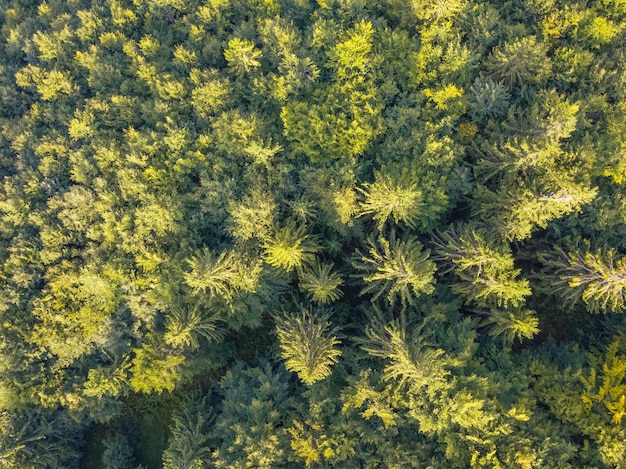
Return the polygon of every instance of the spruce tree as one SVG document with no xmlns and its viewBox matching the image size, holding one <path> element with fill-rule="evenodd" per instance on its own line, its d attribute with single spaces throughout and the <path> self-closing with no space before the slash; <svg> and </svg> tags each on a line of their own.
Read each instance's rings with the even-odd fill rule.
<svg viewBox="0 0 626 469">
<path fill-rule="evenodd" d="M 623 312 L 626 308 L 626 257 L 622 256 L 614 249 L 606 249 L 600 248 L 593 250 L 589 241 L 585 240 L 579 243 L 562 248 L 557 246 L 553 252 L 545 252 L 540 254 L 540 259 L 546 266 L 548 275 L 546 279 L 553 289 L 564 297 L 570 305 L 579 301 L 583 302 L 588 310 L 594 313 L 610 311 L 615 312 Z"/>
<path fill-rule="evenodd" d="M 338 362 L 341 352 L 337 347 L 342 342 L 336 337 L 337 329 L 331 327 L 329 312 L 321 311 L 310 312 L 306 309 L 302 308 L 298 313 L 291 315 L 275 316 L 276 330 L 280 342 L 281 356 L 285 361 L 285 366 L 287 370 L 296 372 L 301 380 L 308 385 L 325 378 L 332 373 L 331 367 Z"/>
<path fill-rule="evenodd" d="M 269 236 L 263 245 L 264 251 L 264 258 L 266 262 L 274 267 L 279 268 L 289 273 L 296 269 L 300 269 L 313 262 L 315 255 L 319 250 L 318 244 L 311 235 L 306 234 L 306 226 L 297 224 L 291 219 L 284 227 L 275 229 L 273 234 Z"/>
<path fill-rule="evenodd" d="M 436 268 L 435 263 L 429 259 L 430 250 L 423 251 L 421 243 L 416 239 L 406 235 L 401 239 L 397 239 L 395 230 L 391 230 L 388 240 L 381 236 L 376 240 L 370 236 L 367 241 L 369 249 L 366 255 L 357 250 L 352 263 L 357 270 L 362 271 L 357 275 L 367 284 L 361 291 L 362 295 L 369 293 L 373 293 L 372 302 L 384 295 L 392 306 L 398 299 L 403 307 L 414 303 L 416 298 L 423 294 L 428 294 L 434 291 L 434 275 Z"/>
<path fill-rule="evenodd" d="M 528 280 L 516 278 L 522 273 L 519 269 L 515 269 L 513 256 L 509 246 L 488 235 L 486 231 L 468 226 L 454 226 L 444 232 L 439 233 L 432 238 L 438 255 L 436 260 L 440 261 L 443 267 L 442 272 L 453 271 L 460 280 L 452 284 L 452 289 L 477 305 L 484 306 L 516 307 L 523 304 L 531 292 Z"/>
<path fill-rule="evenodd" d="M 163 454 L 163 469 L 201 469 L 210 464 L 211 456 L 211 428 L 215 421 L 215 416 L 208 403 L 208 397 L 201 398 L 197 396 L 188 399 L 172 416 L 171 435 L 166 449 Z"/>
<path fill-rule="evenodd" d="M 308 293 L 313 301 L 319 304 L 324 304 L 336 301 L 342 297 L 343 293 L 339 288 L 343 283 L 341 276 L 333 271 L 334 264 L 321 264 L 318 259 L 315 264 L 307 268 L 303 269 L 299 276 L 299 284 L 301 289 Z"/>
</svg>

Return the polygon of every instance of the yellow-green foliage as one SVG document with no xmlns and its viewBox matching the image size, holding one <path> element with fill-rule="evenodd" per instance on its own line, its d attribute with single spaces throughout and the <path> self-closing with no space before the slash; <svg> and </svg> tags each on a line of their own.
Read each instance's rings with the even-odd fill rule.
<svg viewBox="0 0 626 469">
<path fill-rule="evenodd" d="M 331 367 L 338 362 L 341 352 L 337 347 L 341 342 L 336 336 L 336 330 L 331 327 L 328 314 L 322 311 L 312 312 L 302 308 L 301 311 L 293 315 L 275 316 L 276 330 L 280 342 L 281 356 L 285 362 L 285 367 L 290 371 L 296 372 L 301 380 L 308 385 L 325 378 L 331 374 Z"/>
<path fill-rule="evenodd" d="M 414 228 L 416 219 L 419 215 L 423 204 L 421 192 L 418 188 L 417 182 L 396 181 L 390 176 L 378 172 L 375 183 L 365 183 L 363 188 L 358 189 L 364 198 L 359 207 L 359 215 L 372 215 L 373 219 L 377 221 L 379 231 L 384 225 L 391 217 L 395 223 L 403 222 Z"/>
<path fill-rule="evenodd" d="M 289 222 L 284 227 L 275 229 L 273 234 L 269 236 L 263 245 L 264 251 L 264 258 L 266 262 L 274 267 L 282 269 L 287 272 L 291 272 L 295 269 L 300 269 L 314 261 L 315 255 L 319 250 L 319 246 L 305 231 L 306 229 L 304 225 L 297 225 L 293 222 Z"/>
<path fill-rule="evenodd" d="M 435 264 L 429 258 L 429 251 L 422 251 L 422 244 L 414 238 L 408 237 L 397 239 L 395 231 L 391 231 L 389 239 L 381 237 L 375 240 L 371 236 L 368 240 L 368 249 L 367 254 L 362 254 L 358 251 L 353 263 L 354 267 L 361 272 L 359 275 L 367 285 L 362 289 L 361 294 L 373 293 L 372 302 L 384 294 L 390 304 L 394 304 L 399 299 L 402 305 L 414 304 L 416 298 L 423 294 L 428 294 L 434 292 L 434 275 L 436 268 Z"/>
<path fill-rule="evenodd" d="M 623 337 L 626 327 L 626 81 L 625 64 L 626 0 L 101 0 L 0 0 L 0 468 L 133 467 L 267 469 L 300 467 L 476 469 L 623 468 L 626 457 Z M 191 392 L 201 394 L 187 407 L 181 404 Z"/>
<path fill-rule="evenodd" d="M 343 292 L 338 288 L 344 283 L 338 273 L 332 271 L 334 264 L 321 264 L 318 260 L 315 264 L 302 270 L 299 275 L 299 281 L 300 287 L 310 295 L 312 300 L 319 304 L 323 304 L 335 301 L 339 299 L 343 296 Z"/>
</svg>

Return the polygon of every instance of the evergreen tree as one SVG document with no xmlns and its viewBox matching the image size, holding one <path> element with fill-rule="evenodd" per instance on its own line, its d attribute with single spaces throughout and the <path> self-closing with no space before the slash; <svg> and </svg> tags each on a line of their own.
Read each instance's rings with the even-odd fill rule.
<svg viewBox="0 0 626 469">
<path fill-rule="evenodd" d="M 169 391 L 173 391 L 177 382 L 181 380 L 182 376 L 182 366 L 185 361 L 185 357 L 182 353 L 182 350 L 176 350 L 167 345 L 163 337 L 159 335 L 150 334 L 140 348 L 134 349 L 135 356 L 132 362 L 130 385 L 133 391 L 147 393 Z"/>
<path fill-rule="evenodd" d="M 470 89 L 469 106 L 470 114 L 473 120 L 478 123 L 482 123 L 489 118 L 496 118 L 505 116 L 510 104 L 510 94 L 507 90 L 506 86 L 501 82 L 494 82 L 491 78 L 477 77 Z"/>
<path fill-rule="evenodd" d="M 228 206 L 230 230 L 232 234 L 236 239 L 244 241 L 254 238 L 263 239 L 268 236 L 274 223 L 273 217 L 276 209 L 276 204 L 273 199 L 269 194 L 258 191 L 253 191 L 250 195 L 243 198 L 241 202 L 237 202 L 231 201 Z"/>
<path fill-rule="evenodd" d="M 209 406 L 207 397 L 202 398 L 197 397 L 188 399 L 172 417 L 171 434 L 168 446 L 163 455 L 163 469 L 200 469 L 210 464 L 211 456 L 211 428 L 215 421 L 215 416 Z"/>
<path fill-rule="evenodd" d="M 246 39 L 234 38 L 228 42 L 228 46 L 224 52 L 224 56 L 230 68 L 236 76 L 243 76 L 261 65 L 260 60 L 262 57 L 262 53 L 260 50 L 256 49 L 254 43 Z"/>
<path fill-rule="evenodd" d="M 391 305 L 399 299 L 402 306 L 414 303 L 415 299 L 424 293 L 428 294 L 434 292 L 434 275 L 436 268 L 435 264 L 429 258 L 429 251 L 422 251 L 422 244 L 412 237 L 406 236 L 401 239 L 397 239 L 395 230 L 392 230 L 388 240 L 382 237 L 375 241 L 371 236 L 368 240 L 369 250 L 368 255 L 364 255 L 357 251 L 353 261 L 353 267 L 363 272 L 359 275 L 367 285 L 362 289 L 361 294 L 373 293 L 372 302 L 384 294 Z"/>
<path fill-rule="evenodd" d="M 514 268 L 514 261 L 510 248 L 506 245 L 489 238 L 484 230 L 477 230 L 469 226 L 457 226 L 437 235 L 433 240 L 437 248 L 438 260 L 442 261 L 444 267 L 443 271 L 454 271 L 460 281 L 452 285 L 453 290 L 480 306 L 516 307 L 522 305 L 531 292 L 528 280 L 522 280 L 516 279 L 522 271 Z"/>
<path fill-rule="evenodd" d="M 581 300 L 590 312 L 598 313 L 604 311 L 622 312 L 626 306 L 626 258 L 620 255 L 613 249 L 605 250 L 600 248 L 593 251 L 589 241 L 585 240 L 579 245 L 568 246 L 568 252 L 557 246 L 554 252 L 540 253 L 540 259 L 547 267 L 550 274 L 547 278 L 552 288 L 571 304 Z"/>
<path fill-rule="evenodd" d="M 551 69 L 551 62 L 547 54 L 547 47 L 542 42 L 538 42 L 536 36 L 527 36 L 503 44 L 492 51 L 488 59 L 487 64 L 489 72 L 497 79 L 503 80 L 510 86 L 519 86 L 525 83 L 540 83 L 549 77 Z"/>
<path fill-rule="evenodd" d="M 251 467 L 269 469 L 285 465 L 289 456 L 289 441 L 285 428 L 292 421 L 289 379 L 289 374 L 282 369 L 274 370 L 269 362 L 262 360 L 258 367 L 245 367 L 240 363 L 226 373 L 220 381 L 220 391 L 222 402 L 211 435 L 217 442 L 217 448 L 212 455 L 212 463 L 217 467 L 240 469 Z"/>
<path fill-rule="evenodd" d="M 311 263 L 314 259 L 315 255 L 319 250 L 319 246 L 311 236 L 305 233 L 306 229 L 305 225 L 298 225 L 291 219 L 284 227 L 276 229 L 272 235 L 264 242 L 264 258 L 266 262 L 274 267 L 280 268 L 288 273 L 296 269 L 300 269 Z"/>
<path fill-rule="evenodd" d="M 344 293 L 338 288 L 344 283 L 338 273 L 332 271 L 334 264 L 321 264 L 318 259 L 315 265 L 305 269 L 299 274 L 299 284 L 301 289 L 305 291 L 310 295 L 312 300 L 319 304 L 323 304 L 336 301 L 342 297 Z"/>
<path fill-rule="evenodd" d="M 580 211 L 582 205 L 589 203 L 597 195 L 597 190 L 577 184 L 568 184 L 567 186 L 556 189 L 544 191 L 538 191 L 522 187 L 511 190 L 504 188 L 495 193 L 480 185 L 475 192 L 475 196 L 479 205 L 475 210 L 476 214 L 486 218 L 496 231 L 507 241 L 528 239 L 536 228 L 546 228 L 550 221 L 571 213 Z"/>
<path fill-rule="evenodd" d="M 71 418 L 68 413 L 61 410 L 49 411 L 39 408 L 28 411 L 11 412 L 6 410 L 0 411 L 0 464 L 8 469 L 28 468 L 39 469 L 45 469 L 54 467 L 67 468 L 77 467 L 79 458 L 78 450 L 80 439 L 81 425 Z"/>
<path fill-rule="evenodd" d="M 516 308 L 511 310 L 492 309 L 486 316 L 481 325 L 487 327 L 490 335 L 501 338 L 506 344 L 512 344 L 515 340 L 532 339 L 539 331 L 539 321 L 536 316 L 534 311 L 520 308 Z"/>
<path fill-rule="evenodd" d="M 102 464 L 105 469 L 134 469 L 132 449 L 127 438 L 122 434 L 116 434 L 110 438 L 107 438 L 104 442 L 105 449 L 102 455 Z"/>
<path fill-rule="evenodd" d="M 197 293 L 208 293 L 212 297 L 219 296 L 230 302 L 239 292 L 256 292 L 261 269 L 260 262 L 256 262 L 245 259 L 242 255 L 233 251 L 224 251 L 217 256 L 206 248 L 201 251 L 200 255 L 191 257 L 188 262 L 192 270 L 185 275 L 185 281 Z"/>
<path fill-rule="evenodd" d="M 204 314 L 196 307 L 174 307 L 168 313 L 166 317 L 165 324 L 166 331 L 163 338 L 166 343 L 175 348 L 181 349 L 187 347 L 191 349 L 197 349 L 199 345 L 198 340 L 199 336 L 203 337 L 209 342 L 218 342 L 223 339 L 224 331 L 219 327 L 218 323 L 221 318 L 217 314 L 210 315 L 205 312 Z"/>
<path fill-rule="evenodd" d="M 406 184 L 401 181 L 395 181 L 388 175 L 377 173 L 375 182 L 371 184 L 364 184 L 364 189 L 358 188 L 364 197 L 364 201 L 360 203 L 359 216 L 371 214 L 373 219 L 378 222 L 378 229 L 382 231 L 382 228 L 389 218 L 393 217 L 393 222 L 398 223 L 401 221 L 411 227 L 415 227 L 415 221 L 419 216 L 421 207 L 423 203 L 421 194 L 416 183 Z"/>
<path fill-rule="evenodd" d="M 275 316 L 276 330 L 280 342 L 281 356 L 285 361 L 285 366 L 287 370 L 296 372 L 301 380 L 308 385 L 325 378 L 331 374 L 331 366 L 337 363 L 342 352 L 336 347 L 341 343 L 336 336 L 337 329 L 332 329 L 329 320 L 329 314 L 323 311 L 312 313 L 302 307 L 299 313 L 293 315 Z"/>
<path fill-rule="evenodd" d="M 624 314 L 584 314 L 624 311 L 626 248 L 624 43 L 625 1 L 331 0 L 108 0 L 99 2 L 2 0 L 0 10 L 0 467 L 14 468 L 132 467 L 133 456 L 141 467 L 165 467 L 354 468 L 623 468 L 625 457 Z M 269 362 L 249 358 L 277 349 L 300 380 Z M 320 307 L 333 304 L 332 324 L 327 310 L 294 306 L 303 297 Z M 212 395 L 186 401 L 190 388 L 215 389 Z M 174 413 L 167 443 L 165 423 L 178 402 L 186 402 Z M 531 251 L 535 249 L 544 268 L 539 274 Z M 132 427 L 127 440 L 115 429 Z"/>
<path fill-rule="evenodd" d="M 367 353 L 388 361 L 384 371 L 384 379 L 389 380 L 397 380 L 400 385 L 409 385 L 413 392 L 420 392 L 425 387 L 436 389 L 441 386 L 445 387 L 449 372 L 446 368 L 445 350 L 432 347 L 425 336 L 421 334 L 426 324 L 426 321 L 409 333 L 407 329 L 406 317 L 403 313 L 400 320 L 394 320 L 385 325 L 379 317 L 374 316 L 365 330 L 366 338 L 362 339 L 362 347 Z"/>
</svg>

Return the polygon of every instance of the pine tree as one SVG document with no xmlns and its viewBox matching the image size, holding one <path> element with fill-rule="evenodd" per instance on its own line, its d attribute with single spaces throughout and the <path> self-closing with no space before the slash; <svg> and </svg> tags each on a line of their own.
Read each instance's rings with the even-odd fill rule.
<svg viewBox="0 0 626 469">
<path fill-rule="evenodd" d="M 15 412 L 4 410 L 0 411 L 0 467 L 8 469 L 47 469 L 55 467 L 78 467 L 80 434 L 83 429 L 67 412 L 61 410 L 51 411 L 34 407 L 28 410 Z"/>
<path fill-rule="evenodd" d="M 494 82 L 490 77 L 477 77 L 470 89 L 469 100 L 469 109 L 472 120 L 478 123 L 482 123 L 489 118 L 496 118 L 505 116 L 510 104 L 510 94 L 505 85 L 501 82 Z"/>
<path fill-rule="evenodd" d="M 235 296 L 241 292 L 255 292 L 258 286 L 258 282 L 261 271 L 261 263 L 246 259 L 240 254 L 234 251 L 224 251 L 217 256 L 205 247 L 199 255 L 193 256 L 187 261 L 192 270 L 184 275 L 187 285 L 192 287 L 195 294 L 207 293 L 212 297 L 222 297 L 228 302 L 233 300 Z"/>
<path fill-rule="evenodd" d="M 117 433 L 113 437 L 105 439 L 104 442 L 105 449 L 101 459 L 103 469 L 132 469 L 136 466 L 133 465 L 133 451 L 127 437 L 121 433 Z"/>
<path fill-rule="evenodd" d="M 276 208 L 276 203 L 271 195 L 254 189 L 249 196 L 245 196 L 240 202 L 230 201 L 228 206 L 229 220 L 229 230 L 236 239 L 244 241 L 254 238 L 264 239 L 268 236 L 273 225 Z"/>
<path fill-rule="evenodd" d="M 194 350 L 198 348 L 199 344 L 198 337 L 203 337 L 209 342 L 218 342 L 222 340 L 224 333 L 223 329 L 219 327 L 220 316 L 216 314 L 210 314 L 206 312 L 202 312 L 196 307 L 187 307 L 175 306 L 166 315 L 165 325 L 166 331 L 163 337 L 165 342 L 170 346 L 179 349 L 187 348 Z"/>
<path fill-rule="evenodd" d="M 586 204 L 593 200 L 597 193 L 597 189 L 587 187 L 581 184 L 568 183 L 560 187 L 545 190 L 541 190 L 522 187 L 511 189 L 503 187 L 495 193 L 479 185 L 475 191 L 475 198 L 479 205 L 475 208 L 475 214 L 483 216 L 504 239 L 510 241 L 527 239 L 536 228 L 546 228 L 550 221 L 571 213 L 580 211 L 582 205 Z"/>
<path fill-rule="evenodd" d="M 400 319 L 395 319 L 388 323 L 383 322 L 380 310 L 374 309 L 375 315 L 371 315 L 370 322 L 365 329 L 365 337 L 360 339 L 361 347 L 370 355 L 381 358 L 387 361 L 384 370 L 384 378 L 388 380 L 397 381 L 401 387 L 405 385 L 414 393 L 421 393 L 425 387 L 431 390 L 447 387 L 449 372 L 444 350 L 435 347 L 429 342 L 427 334 L 424 330 L 428 321 L 424 320 L 421 324 L 409 331 L 406 317 L 403 313 Z"/>
<path fill-rule="evenodd" d="M 145 341 L 140 348 L 133 349 L 135 356 L 132 361 L 130 385 L 135 392 L 142 392 L 148 394 L 154 392 L 160 393 L 164 391 L 173 391 L 177 382 L 181 380 L 182 376 L 182 368 L 185 361 L 185 357 L 180 350 L 175 350 L 166 344 L 163 337 L 157 334 L 148 334 Z"/>
<path fill-rule="evenodd" d="M 592 366 L 588 378 L 582 378 L 585 389 L 582 399 L 585 408 L 588 412 L 593 410 L 599 413 L 608 413 L 610 417 L 610 424 L 620 427 L 626 418 L 626 337 L 622 335 L 615 338 L 607 347 L 604 356 L 590 355 Z M 593 409 L 596 404 L 601 404 L 604 409 Z M 622 447 L 622 451 L 626 451 L 626 442 Z M 609 420 L 606 415 L 603 420 Z"/>
<path fill-rule="evenodd" d="M 260 60 L 262 57 L 262 53 L 260 50 L 256 49 L 254 43 L 247 39 L 233 38 L 228 42 L 228 46 L 224 51 L 224 56 L 230 68 L 236 76 L 242 77 L 261 65 Z"/>
<path fill-rule="evenodd" d="M 507 42 L 495 48 L 491 53 L 487 61 L 488 68 L 490 72 L 496 79 L 505 81 L 510 87 L 527 83 L 540 83 L 550 75 L 551 66 L 551 62 L 547 55 L 548 48 L 542 43 L 537 41 L 536 36 L 529 36 Z"/>
<path fill-rule="evenodd" d="M 216 468 L 241 469 L 249 468 L 272 469 L 285 466 L 290 455 L 289 440 L 286 428 L 294 418 L 291 408 L 292 400 L 290 396 L 292 392 L 289 382 L 289 374 L 282 367 L 275 370 L 267 360 L 261 360 L 257 367 L 246 367 L 241 363 L 236 364 L 231 370 L 227 371 L 220 381 L 219 390 L 222 400 L 211 434 L 217 443 L 211 461 Z"/>
<path fill-rule="evenodd" d="M 290 371 L 296 372 L 301 380 L 308 385 L 325 378 L 331 374 L 331 368 L 339 359 L 341 352 L 337 347 L 341 342 L 336 336 L 337 329 L 332 328 L 329 319 L 329 314 L 323 311 L 312 313 L 302 307 L 299 313 L 293 315 L 275 316 L 276 330 L 280 343 L 282 357 L 285 361 L 285 367 Z"/>
<path fill-rule="evenodd" d="M 487 328 L 490 336 L 499 337 L 507 344 L 512 344 L 515 340 L 532 339 L 539 331 L 539 321 L 533 311 L 519 308 L 505 310 L 493 309 L 487 314 L 485 318 L 480 325 Z"/>
</svg>

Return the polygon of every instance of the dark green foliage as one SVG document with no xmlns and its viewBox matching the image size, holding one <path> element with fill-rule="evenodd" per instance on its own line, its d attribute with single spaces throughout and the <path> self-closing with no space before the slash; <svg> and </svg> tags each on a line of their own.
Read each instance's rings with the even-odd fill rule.
<svg viewBox="0 0 626 469">
<path fill-rule="evenodd" d="M 183 469 L 202 468 L 210 460 L 211 454 L 209 443 L 210 439 L 209 433 L 215 418 L 208 404 L 208 397 L 191 399 L 185 403 L 181 409 L 172 416 L 171 434 L 168 447 L 163 454 L 163 468 L 168 469 Z"/>
<path fill-rule="evenodd" d="M 511 88 L 515 86 L 521 86 L 527 83 L 541 83 L 550 76 L 551 61 L 547 56 L 547 48 L 544 43 L 539 42 L 535 36 L 528 36 L 523 38 L 507 42 L 494 49 L 487 60 L 487 70 L 498 80 L 504 80 Z"/>
<path fill-rule="evenodd" d="M 489 118 L 497 118 L 505 116 L 509 106 L 510 95 L 505 86 L 502 82 L 495 82 L 489 78 L 478 77 L 474 82 L 470 90 L 469 104 L 470 114 L 472 118 L 475 122 L 482 122 Z"/>
<path fill-rule="evenodd" d="M 121 434 L 117 434 L 107 439 L 104 443 L 105 449 L 102 456 L 102 464 L 105 469 L 133 469 L 133 451 L 127 438 Z"/>
<path fill-rule="evenodd" d="M 0 467 L 13 468 L 131 467 L 139 463 L 149 467 L 389 468 L 621 468 L 624 464 L 624 357 L 626 265 L 626 90 L 624 50 L 626 11 L 623 0 L 574 1 L 408 0 L 3 0 L 0 7 L 0 425 Z"/>
<path fill-rule="evenodd" d="M 227 372 L 220 382 L 220 393 L 223 397 L 220 413 L 215 422 L 212 435 L 217 441 L 217 448 L 213 455 L 213 464 L 218 467 L 241 468 L 247 467 L 270 468 L 279 467 L 287 462 L 289 443 L 285 427 L 291 422 L 290 413 L 290 387 L 288 383 L 289 375 L 282 369 L 274 370 L 270 363 L 263 360 L 259 367 L 249 368 L 239 364 L 232 370 Z"/>
<path fill-rule="evenodd" d="M 45 469 L 56 467 L 61 468 L 76 468 L 78 464 L 81 426 L 61 410 L 53 412 L 41 409 L 27 412 L 19 411 L 14 412 L 3 410 L 0 414 L 0 463 L 4 468 Z"/>
</svg>

